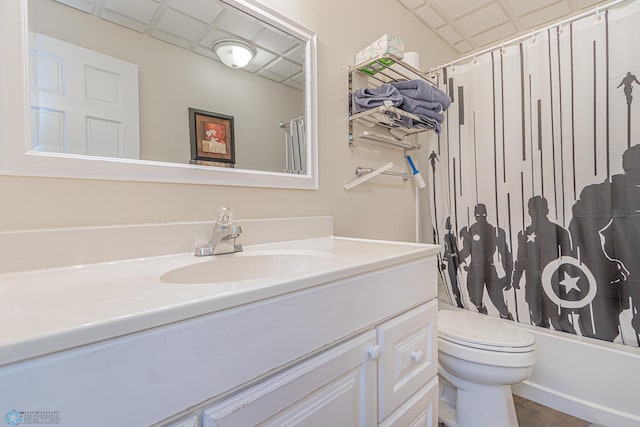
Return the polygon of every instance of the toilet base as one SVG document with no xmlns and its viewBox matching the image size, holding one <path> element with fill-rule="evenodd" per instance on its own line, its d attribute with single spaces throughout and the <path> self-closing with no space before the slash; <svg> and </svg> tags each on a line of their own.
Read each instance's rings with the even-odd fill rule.
<svg viewBox="0 0 640 427">
<path fill-rule="evenodd" d="M 493 385 L 475 384 L 456 378 L 440 367 L 440 384 L 439 419 L 448 427 L 518 427 L 518 423 L 510 385 Z"/>
</svg>

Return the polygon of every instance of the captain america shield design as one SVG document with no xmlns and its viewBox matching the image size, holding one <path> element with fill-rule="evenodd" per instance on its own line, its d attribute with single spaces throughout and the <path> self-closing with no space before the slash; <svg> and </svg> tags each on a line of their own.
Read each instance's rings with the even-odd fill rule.
<svg viewBox="0 0 640 427">
<path fill-rule="evenodd" d="M 543 288 L 549 299 L 559 306 L 565 308 L 570 308 L 574 309 L 584 307 L 592 302 L 597 292 L 597 286 L 595 278 L 587 266 L 574 257 L 568 256 L 563 256 L 551 262 L 544 268 L 541 278 Z"/>
</svg>

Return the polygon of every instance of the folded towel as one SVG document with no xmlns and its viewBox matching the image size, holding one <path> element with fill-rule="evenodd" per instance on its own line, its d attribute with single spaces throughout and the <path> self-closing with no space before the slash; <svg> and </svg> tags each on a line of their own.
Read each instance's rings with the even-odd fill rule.
<svg viewBox="0 0 640 427">
<path fill-rule="evenodd" d="M 412 98 L 405 96 L 403 98 L 403 103 L 400 108 L 404 109 L 406 111 L 412 112 L 418 109 L 427 109 L 438 113 L 444 110 L 443 106 L 440 102 L 430 101 L 426 101 L 419 99 Z"/>
<path fill-rule="evenodd" d="M 444 109 L 442 104 L 438 102 L 432 101 L 426 101 L 419 99 L 411 98 L 403 95 L 403 102 L 400 107 L 402 109 L 409 112 L 416 113 L 421 110 L 429 110 L 433 112 L 438 113 L 442 112 Z"/>
<path fill-rule="evenodd" d="M 415 120 L 407 116 L 403 116 L 402 120 L 406 127 L 410 128 L 423 129 L 433 129 L 438 135 L 441 131 L 441 127 L 440 123 L 430 118 L 425 116 L 419 115 L 419 120 Z"/>
<path fill-rule="evenodd" d="M 356 113 L 370 109 L 390 103 L 393 107 L 399 107 L 403 101 L 403 97 L 397 89 L 389 84 L 385 84 L 374 88 L 363 88 L 355 90 L 352 97 L 353 101 L 353 113 Z"/>
<path fill-rule="evenodd" d="M 441 104 L 442 110 L 446 110 L 451 105 L 451 99 L 448 94 L 434 86 L 422 80 L 409 80 L 411 81 L 397 82 L 391 82 L 390 85 L 394 86 L 400 93 L 404 97 L 412 98 L 414 100 L 420 100 L 428 102 L 435 102 Z"/>
<path fill-rule="evenodd" d="M 404 104 L 400 106 L 405 110 L 421 117 L 425 116 L 438 122 L 438 123 L 442 123 L 445 117 L 443 113 L 435 111 L 431 109 L 425 108 L 418 106 L 411 111 L 407 110 L 403 108 Z"/>
</svg>

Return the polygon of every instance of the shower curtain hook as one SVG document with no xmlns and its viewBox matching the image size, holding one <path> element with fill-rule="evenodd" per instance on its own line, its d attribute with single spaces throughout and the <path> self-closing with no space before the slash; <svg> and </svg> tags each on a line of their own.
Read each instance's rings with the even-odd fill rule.
<svg viewBox="0 0 640 427">
<path fill-rule="evenodd" d="M 536 32 L 534 28 L 532 31 L 532 44 L 536 42 Z"/>
<path fill-rule="evenodd" d="M 500 52 L 503 56 L 505 52 L 505 46 L 504 48 L 505 44 L 503 39 L 501 42 L 501 45 Z"/>
</svg>

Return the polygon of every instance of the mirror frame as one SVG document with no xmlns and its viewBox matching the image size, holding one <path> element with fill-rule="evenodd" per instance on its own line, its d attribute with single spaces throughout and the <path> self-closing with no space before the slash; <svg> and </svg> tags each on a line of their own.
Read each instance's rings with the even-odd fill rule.
<svg viewBox="0 0 640 427">
<path fill-rule="evenodd" d="M 29 102 L 28 49 L 28 19 L 27 0 L 1 0 L 0 6 L 0 91 L 0 174 L 7 175 L 173 183 L 180 183 L 318 190 L 317 95 L 317 43 L 315 34 L 286 17 L 254 0 L 221 0 L 302 40 L 305 44 L 305 81 L 304 96 L 305 138 L 309 145 L 307 160 L 307 175 L 301 175 L 253 170 L 215 167 L 152 161 L 87 156 L 31 151 Z"/>
</svg>

